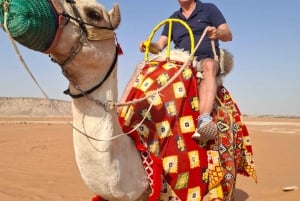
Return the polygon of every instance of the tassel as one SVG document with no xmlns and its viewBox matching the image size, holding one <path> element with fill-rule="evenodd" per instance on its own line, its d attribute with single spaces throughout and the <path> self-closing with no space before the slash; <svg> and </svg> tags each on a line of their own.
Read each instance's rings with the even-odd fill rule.
<svg viewBox="0 0 300 201">
<path fill-rule="evenodd" d="M 118 55 L 123 55 L 123 51 L 119 43 L 117 43 Z"/>
<path fill-rule="evenodd" d="M 102 201 L 103 200 L 99 195 L 95 195 L 92 199 L 91 201 Z"/>
<path fill-rule="evenodd" d="M 117 39 L 116 34 L 115 32 L 115 38 L 116 46 L 118 51 L 118 55 L 123 55 L 123 51 Z"/>
</svg>

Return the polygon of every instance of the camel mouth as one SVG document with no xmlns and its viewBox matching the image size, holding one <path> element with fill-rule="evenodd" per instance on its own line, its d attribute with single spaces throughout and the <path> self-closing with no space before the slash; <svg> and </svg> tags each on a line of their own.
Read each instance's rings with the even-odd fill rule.
<svg viewBox="0 0 300 201">
<path fill-rule="evenodd" d="M 4 24 L 5 17 L 4 19 L 5 12 L 4 5 L 8 5 L 7 19 L 6 20 L 7 28 L 11 35 L 16 41 L 25 46 L 36 51 L 44 52 L 50 48 L 52 44 L 55 39 L 59 25 L 59 16 L 55 8 L 50 0 L 38 0 L 40 1 L 32 0 L 0 0 L 0 23 Z"/>
</svg>

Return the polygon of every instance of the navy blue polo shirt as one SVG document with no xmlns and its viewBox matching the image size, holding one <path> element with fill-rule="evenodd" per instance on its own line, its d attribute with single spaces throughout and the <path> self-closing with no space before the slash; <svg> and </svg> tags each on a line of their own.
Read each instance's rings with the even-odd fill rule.
<svg viewBox="0 0 300 201">
<path fill-rule="evenodd" d="M 196 45 L 206 27 L 211 26 L 217 27 L 222 24 L 227 22 L 226 21 L 223 15 L 220 11 L 214 4 L 210 3 L 203 3 L 199 1 L 196 1 L 196 7 L 188 19 L 183 16 L 181 12 L 181 8 L 170 16 L 170 18 L 175 18 L 180 19 L 186 22 L 191 28 L 193 32 L 195 40 L 195 45 Z M 190 52 L 190 38 L 188 32 L 183 25 L 177 23 L 173 23 L 172 34 L 171 38 L 176 48 L 185 50 Z M 206 35 L 203 41 L 195 53 L 195 56 L 197 56 L 197 60 L 200 60 L 204 58 L 214 58 L 211 46 L 210 40 Z M 165 25 L 163 30 L 162 35 L 168 36 L 168 25 Z M 217 39 L 215 42 L 216 51 L 219 56 L 219 44 Z"/>
</svg>

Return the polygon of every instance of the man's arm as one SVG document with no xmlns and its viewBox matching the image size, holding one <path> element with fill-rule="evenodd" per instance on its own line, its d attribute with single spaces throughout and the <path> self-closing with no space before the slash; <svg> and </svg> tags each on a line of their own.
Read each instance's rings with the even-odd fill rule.
<svg viewBox="0 0 300 201">
<path fill-rule="evenodd" d="M 163 35 L 161 35 L 158 40 L 157 42 L 151 42 L 149 49 L 149 50 L 152 54 L 156 54 L 163 50 L 165 47 L 167 43 L 168 39 L 168 37 Z M 141 52 L 145 52 L 145 48 L 144 41 L 142 41 L 139 46 L 139 48 Z"/>
<path fill-rule="evenodd" d="M 209 26 L 207 32 L 208 37 L 213 40 L 218 39 L 224 42 L 231 41 L 233 37 L 230 29 L 226 22 L 223 24 L 219 25 L 217 28 L 212 26 Z"/>
</svg>

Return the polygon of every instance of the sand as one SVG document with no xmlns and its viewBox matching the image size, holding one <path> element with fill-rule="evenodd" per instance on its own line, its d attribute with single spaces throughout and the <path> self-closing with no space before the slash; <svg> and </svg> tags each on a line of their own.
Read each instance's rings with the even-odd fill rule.
<svg viewBox="0 0 300 201">
<path fill-rule="evenodd" d="M 72 131 L 71 127 L 58 119 L 54 118 L 22 118 L 12 117 L 10 118 L 0 117 L 0 201 L 90 201 L 93 195 L 82 181 L 76 165 L 73 149 L 72 138 Z M 236 201 L 296 201 L 300 200 L 300 190 L 285 192 L 281 188 L 288 186 L 296 186 L 300 187 L 300 162 L 299 158 L 300 150 L 300 118 L 269 118 L 245 117 L 244 119 L 248 126 L 252 142 L 257 170 L 258 178 L 257 185 L 252 179 L 239 175 L 237 180 L 236 197 Z"/>
</svg>

